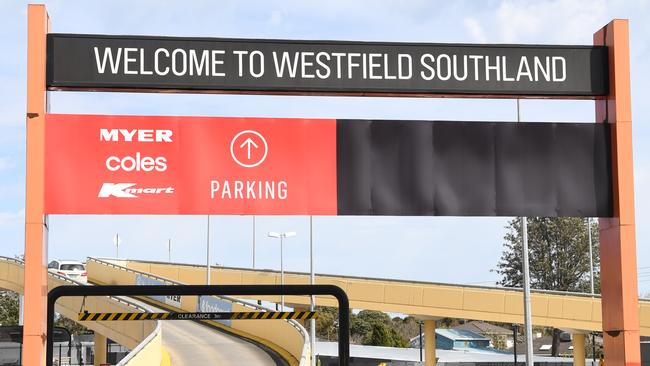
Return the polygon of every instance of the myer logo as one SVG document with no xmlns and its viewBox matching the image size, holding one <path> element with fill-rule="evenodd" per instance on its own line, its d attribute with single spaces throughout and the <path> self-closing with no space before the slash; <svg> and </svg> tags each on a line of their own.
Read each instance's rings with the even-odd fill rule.
<svg viewBox="0 0 650 366">
<path fill-rule="evenodd" d="M 115 197 L 124 198 L 136 198 L 142 194 L 170 194 L 174 193 L 174 187 L 148 188 L 141 188 L 135 187 L 138 183 L 103 183 L 98 195 L 99 198 Z"/>
</svg>

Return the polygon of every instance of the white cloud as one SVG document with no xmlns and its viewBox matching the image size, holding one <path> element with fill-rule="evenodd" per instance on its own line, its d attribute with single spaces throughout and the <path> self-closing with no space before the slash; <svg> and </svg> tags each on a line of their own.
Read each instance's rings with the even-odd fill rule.
<svg viewBox="0 0 650 366">
<path fill-rule="evenodd" d="M 593 33 L 608 22 L 608 4 L 603 0 L 554 0 L 528 3 L 507 1 L 503 2 L 499 10 L 499 16 L 502 26 L 502 35 L 516 39 L 515 33 L 522 37 L 530 36 L 532 37 L 543 36 L 558 43 L 590 43 Z"/>
<path fill-rule="evenodd" d="M 270 15 L 269 20 L 268 18 L 268 23 L 275 26 L 282 24 L 284 19 L 284 14 L 282 11 L 278 10 L 273 10 Z"/>
<path fill-rule="evenodd" d="M 636 164 L 634 168 L 635 170 L 634 178 L 636 187 L 646 187 L 650 186 L 650 166 L 643 164 Z"/>
<path fill-rule="evenodd" d="M 13 161 L 13 160 L 8 157 L 0 157 L 0 171 L 3 171 L 8 170 L 14 167 L 15 165 Z"/>
<path fill-rule="evenodd" d="M 16 212 L 0 212 L 0 227 L 5 226 L 14 226 L 20 224 L 24 221 L 24 208 Z"/>
<path fill-rule="evenodd" d="M 611 16 L 613 3 L 608 3 L 603 0 L 550 0 L 529 2 L 524 1 L 502 0 L 497 7 L 492 9 L 493 13 L 488 13 L 483 18 L 484 24 L 475 19 L 476 24 L 465 24 L 466 28 L 492 30 L 486 35 L 492 42 L 507 43 L 535 43 L 542 40 L 546 43 L 573 44 L 578 43 L 586 44 L 591 43 L 592 35 L 595 31 L 607 23 Z M 467 29 L 473 37 L 472 30 Z"/>
<path fill-rule="evenodd" d="M 463 22 L 466 30 L 475 42 L 480 43 L 487 43 L 487 38 L 483 29 L 481 25 L 478 20 L 472 17 L 466 17 Z"/>
</svg>

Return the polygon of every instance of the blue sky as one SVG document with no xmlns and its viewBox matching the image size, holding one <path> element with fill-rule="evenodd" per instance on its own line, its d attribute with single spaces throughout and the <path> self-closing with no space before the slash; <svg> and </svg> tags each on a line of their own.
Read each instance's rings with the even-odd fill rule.
<svg viewBox="0 0 650 366">
<path fill-rule="evenodd" d="M 650 56 L 650 2 L 646 0 L 620 1 L 577 0 L 529 1 L 342 1 L 61 1 L 47 1 L 53 32 L 184 36 L 462 43 L 592 44 L 592 34 L 613 18 L 628 18 L 631 22 L 632 71 L 638 266 L 650 268 L 650 227 L 644 224 L 650 219 L 650 108 L 648 104 L 650 77 L 647 67 Z M 314 217 L 314 237 L 317 272 L 457 283 L 490 284 L 498 277 L 492 271 L 500 257 L 505 223 L 510 218 L 400 217 Z M 50 92 L 51 112 L 109 114 L 411 119 L 430 120 L 438 119 L 514 121 L 516 117 L 515 100 L 307 97 L 90 93 Z M 50 258 L 78 258 L 115 255 L 112 237 L 118 231 L 123 239 L 120 256 L 156 260 L 167 260 L 167 239 L 172 238 L 172 260 L 199 263 L 205 262 L 206 216 L 53 216 L 49 240 Z M 0 44 L 0 111 L 0 255 L 13 255 L 23 252 L 24 238 L 23 220 L 24 205 L 26 1 L 1 1 Z M 257 217 L 257 267 L 279 268 L 278 240 L 265 237 L 268 231 L 294 230 L 299 234 L 285 242 L 285 269 L 308 271 L 309 217 Z M 212 220 L 212 261 L 231 266 L 251 266 L 252 218 L 240 216 L 213 216 Z M 594 121 L 593 102 L 524 100 L 521 105 L 523 121 Z M 650 277 L 640 278 L 640 292 L 650 292 Z"/>
</svg>

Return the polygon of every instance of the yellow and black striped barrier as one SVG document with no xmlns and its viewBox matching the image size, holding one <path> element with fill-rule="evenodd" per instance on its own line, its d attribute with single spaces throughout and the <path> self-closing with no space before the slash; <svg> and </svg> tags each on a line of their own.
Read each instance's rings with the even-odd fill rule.
<svg viewBox="0 0 650 366">
<path fill-rule="evenodd" d="M 252 320 L 275 319 L 285 319 L 304 320 L 315 319 L 319 316 L 317 312 L 305 311 L 297 312 L 171 312 L 149 313 L 132 312 L 128 313 L 100 313 L 82 312 L 78 314 L 78 321 L 122 321 L 145 320 Z"/>
</svg>

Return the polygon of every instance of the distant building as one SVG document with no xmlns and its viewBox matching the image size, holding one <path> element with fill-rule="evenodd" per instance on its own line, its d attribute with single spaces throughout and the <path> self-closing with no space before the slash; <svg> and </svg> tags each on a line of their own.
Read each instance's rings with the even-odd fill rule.
<svg viewBox="0 0 650 366">
<path fill-rule="evenodd" d="M 436 348 L 446 350 L 478 349 L 486 349 L 490 348 L 490 339 L 479 334 L 467 330 L 445 329 L 436 329 Z M 421 339 L 426 336 L 423 334 L 410 339 L 410 346 L 414 348 L 419 348 L 420 346 Z"/>
<path fill-rule="evenodd" d="M 451 328 L 453 329 L 470 331 L 481 335 L 491 340 L 491 346 L 498 349 L 508 349 L 513 347 L 513 333 L 512 329 L 502 327 L 482 321 L 470 321 Z"/>
<path fill-rule="evenodd" d="M 425 355 L 422 351 L 422 357 L 418 348 L 398 348 L 356 345 L 352 344 L 350 348 L 350 366 L 376 366 L 381 363 L 385 363 L 391 366 L 422 366 Z M 480 349 L 467 348 L 463 349 L 449 350 L 436 349 L 437 366 L 513 366 L 513 355 L 489 349 Z M 334 342 L 316 342 L 315 354 L 321 366 L 338 366 L 338 344 Z M 571 358 L 546 357 L 535 355 L 534 360 L 535 366 L 572 366 L 573 362 Z M 524 359 L 519 358 L 519 365 L 523 365 Z M 593 366 L 588 361 L 587 366 Z"/>
<path fill-rule="evenodd" d="M 544 356 L 550 356 L 552 353 L 552 348 L 553 336 L 543 336 L 539 333 L 536 334 L 538 335 L 533 338 L 533 350 L 534 354 Z M 558 348 L 558 356 L 563 357 L 571 357 L 573 354 L 572 334 L 563 331 L 560 335 L 560 340 Z M 521 336 L 517 345 L 517 354 L 525 354 L 525 338 Z M 602 347 L 602 337 L 596 337 L 596 344 L 598 348 Z M 586 337 L 587 346 L 591 345 L 591 337 Z M 513 353 L 513 348 L 509 348 L 508 351 Z M 591 354 L 589 351 L 587 354 Z"/>
</svg>

